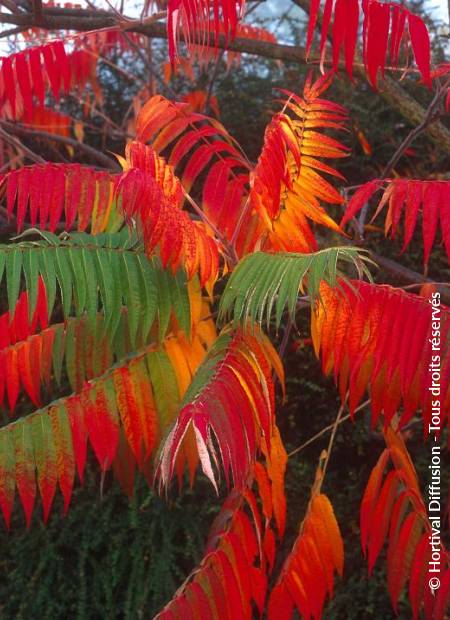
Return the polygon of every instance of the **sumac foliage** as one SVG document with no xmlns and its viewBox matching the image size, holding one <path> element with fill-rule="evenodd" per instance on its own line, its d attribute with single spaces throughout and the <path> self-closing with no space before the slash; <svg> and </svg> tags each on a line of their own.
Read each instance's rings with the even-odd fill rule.
<svg viewBox="0 0 450 620">
<path fill-rule="evenodd" d="M 445 450 L 450 410 L 450 318 L 444 283 L 429 282 L 417 293 L 399 287 L 380 269 L 376 285 L 371 276 L 377 261 L 364 246 L 365 219 L 375 195 L 380 192 L 374 218 L 385 209 L 385 234 L 403 235 L 403 252 L 415 243 L 420 221 L 425 268 L 437 253 L 444 262 L 450 257 L 450 185 L 444 178 L 402 178 L 391 161 L 384 172 L 349 189 L 339 167 L 352 154 L 346 138 L 348 112 L 328 94 L 342 62 L 352 81 L 357 70 L 374 88 L 389 69 L 404 67 L 407 78 L 435 90 L 430 109 L 448 110 L 448 63 L 431 72 L 430 36 L 424 20 L 402 4 L 375 0 L 312 0 L 305 44 L 309 55 L 318 31 L 321 77 L 309 72 L 299 93 L 280 89 L 272 105 L 259 156 L 253 162 L 219 119 L 222 105 L 213 88 L 224 54 L 228 72 L 239 64 L 246 42 L 270 55 L 279 48 L 275 34 L 244 21 L 245 0 L 172 0 L 143 2 L 140 19 L 125 18 L 119 11 L 33 5 L 33 14 L 19 7 L 20 42 L 27 45 L 0 60 L 0 136 L 3 157 L 0 175 L 0 305 L 0 509 L 9 528 L 17 496 L 29 527 L 39 513 L 46 523 L 58 493 L 67 512 L 75 484 L 82 483 L 89 458 L 98 463 L 103 482 L 109 470 L 131 498 L 137 474 L 167 497 L 202 473 L 224 500 L 210 530 L 202 560 L 156 616 L 159 620 L 266 617 L 270 620 L 321 617 L 344 573 L 344 545 L 333 488 L 324 489 L 333 443 L 346 407 L 353 421 L 361 408 L 370 408 L 371 432 L 387 445 L 372 470 L 360 506 L 361 544 L 371 574 L 386 542 L 387 585 L 394 611 L 408 597 L 413 618 L 445 620 L 450 596 L 450 558 L 441 533 L 445 515 L 430 515 L 425 494 L 430 485 L 418 477 L 406 444 L 420 422 L 432 452 Z M 342 402 L 335 422 L 288 456 L 277 417 L 285 389 L 283 355 L 306 307 L 311 311 L 311 326 L 303 341 L 311 343 L 325 375 L 333 376 Z M 292 503 L 284 483 L 290 458 L 330 431 L 328 450 L 322 452 L 293 544 L 284 541 Z M 121 63 L 135 54 L 153 77 L 133 98 L 121 126 L 107 117 L 98 69 L 103 63 L 131 78 Z M 145 37 L 164 36 L 169 40 L 161 92 L 155 88 L 152 50 Z M 181 69 L 193 87 L 178 98 L 164 95 L 176 70 Z M 97 148 L 108 132 L 121 144 L 113 155 Z M 83 141 L 96 133 L 100 117 L 106 129 L 95 147 Z M 196 75 L 213 67 L 208 88 L 198 85 Z M 367 157 L 373 152 L 364 134 L 357 129 Z M 438 587 L 430 565 L 439 556 Z M 45 31 L 55 25 L 58 37 L 49 40 Z M 416 133 L 400 144 L 400 157 Z M 37 144 L 49 161 L 33 150 Z M 35 142 L 23 144 L 28 132 Z"/>
</svg>

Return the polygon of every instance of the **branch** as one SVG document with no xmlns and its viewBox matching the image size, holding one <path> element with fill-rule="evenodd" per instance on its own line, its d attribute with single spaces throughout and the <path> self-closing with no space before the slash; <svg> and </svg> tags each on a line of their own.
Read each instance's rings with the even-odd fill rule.
<svg viewBox="0 0 450 620">
<path fill-rule="evenodd" d="M 41 19 L 42 15 L 42 0 L 33 0 L 33 6 L 34 18 L 38 24 Z"/>
<path fill-rule="evenodd" d="M 121 169 L 118 163 L 106 155 L 90 146 L 79 142 L 72 138 L 50 133 L 43 131 L 31 130 L 16 124 L 5 121 L 0 121 L 0 126 L 7 130 L 8 134 L 41 139 L 46 139 L 52 141 L 69 145 L 85 154 L 98 163 L 102 167 L 114 171 L 120 171 Z M 43 162 L 42 158 L 38 158 Z"/>
<path fill-rule="evenodd" d="M 127 26 L 127 31 L 141 34 L 150 38 L 167 39 L 167 33 L 165 23 L 157 22 L 146 24 L 138 20 L 124 19 L 120 21 L 112 12 L 97 10 L 54 8 L 43 8 L 43 15 L 38 25 L 34 19 L 31 13 L 12 14 L 0 13 L 0 23 L 15 24 L 29 28 L 39 25 L 40 29 L 59 30 L 90 31 L 100 29 Z M 241 38 L 228 42 L 225 37 L 221 36 L 218 41 L 219 48 L 302 65 L 306 63 L 305 51 L 304 47 L 271 43 L 265 41 Z M 416 125 L 422 123 L 426 115 L 426 110 L 394 80 L 387 76 L 381 84 L 380 94 L 388 104 L 412 124 Z M 450 153 L 450 131 L 440 121 L 426 127 L 426 133 L 442 152 Z M 366 73 L 362 63 L 355 63 L 355 72 L 366 81 Z M 309 0 L 292 0 L 304 10 L 309 11 Z M 215 36 L 211 32 L 209 44 L 214 45 Z M 203 38 L 199 43 L 204 44 Z"/>
<path fill-rule="evenodd" d="M 441 123 L 434 123 L 426 126 L 426 119 L 427 111 L 412 97 L 400 86 L 398 82 L 386 75 L 380 83 L 380 87 L 379 94 L 389 105 L 399 113 L 414 126 L 421 124 L 425 122 L 426 132 L 428 136 L 440 150 L 450 154 L 450 130 Z M 357 61 L 354 65 L 354 72 L 366 81 L 367 78 L 365 68 L 358 53 L 355 56 Z M 309 15 L 310 5 L 310 0 L 293 0 L 294 3 L 302 9 Z M 322 19 L 320 14 L 317 21 L 318 26 L 321 26 Z"/>
<path fill-rule="evenodd" d="M 388 178 L 398 162 L 401 158 L 406 150 L 416 138 L 434 122 L 437 120 L 436 113 L 437 108 L 441 105 L 441 99 L 447 94 L 447 87 L 442 88 L 438 85 L 436 92 L 426 111 L 426 113 L 422 121 L 414 128 L 410 132 L 405 138 L 396 151 L 386 166 L 380 178 L 383 179 Z"/>
<path fill-rule="evenodd" d="M 371 257 L 397 284 L 406 284 L 429 283 L 434 284 L 441 294 L 441 299 L 446 305 L 450 305 L 450 292 L 448 287 L 437 284 L 431 279 L 421 274 L 401 265 L 390 259 L 371 252 Z"/>
<path fill-rule="evenodd" d="M 0 136 L 7 142 L 13 146 L 17 149 L 22 151 L 30 160 L 36 163 L 43 163 L 46 161 L 23 144 L 19 139 L 14 137 L 11 133 L 6 131 L 0 127 Z"/>
</svg>

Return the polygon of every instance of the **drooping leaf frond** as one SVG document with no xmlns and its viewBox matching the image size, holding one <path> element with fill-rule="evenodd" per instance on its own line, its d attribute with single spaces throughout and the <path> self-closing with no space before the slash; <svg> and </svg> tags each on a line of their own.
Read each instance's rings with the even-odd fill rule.
<svg viewBox="0 0 450 620">
<path fill-rule="evenodd" d="M 330 127 L 342 130 L 347 112 L 340 106 L 320 97 L 332 82 L 329 74 L 312 83 L 310 75 L 306 81 L 302 98 L 290 92 L 283 111 L 276 115 L 266 129 L 264 145 L 256 166 L 251 175 L 251 189 L 250 196 L 252 205 L 259 214 L 268 231 L 270 246 L 276 250 L 296 252 L 310 252 L 317 249 L 315 238 L 309 224 L 312 221 L 338 231 L 338 226 L 319 203 L 343 204 L 343 199 L 337 191 L 319 172 L 341 177 L 334 169 L 322 162 L 321 158 L 339 158 L 347 156 L 347 149 L 341 143 L 316 130 Z M 284 110 L 288 110 L 293 114 L 291 119 Z"/>
<path fill-rule="evenodd" d="M 381 455 L 371 474 L 361 505 L 361 539 L 363 550 L 367 556 L 370 575 L 386 540 L 388 541 L 387 564 L 388 587 L 393 607 L 397 610 L 398 600 L 409 579 L 409 596 L 415 620 L 419 618 L 422 607 L 426 620 L 442 620 L 446 617 L 450 595 L 450 553 L 445 547 L 440 535 L 441 529 L 440 511 L 435 502 L 429 511 L 422 498 L 416 472 L 403 440 L 399 434 L 390 427 L 385 430 L 385 438 L 387 447 Z M 441 585 L 438 591 L 433 593 L 429 584 L 433 584 L 432 577 L 438 577 Z M 389 461 L 394 467 L 386 472 Z M 433 565 L 433 552 L 436 563 Z M 434 496 L 430 494 L 430 501 Z"/>
<path fill-rule="evenodd" d="M 173 205 L 181 207 L 184 201 L 183 187 L 178 177 L 174 174 L 173 167 L 168 165 L 163 157 L 157 155 L 156 151 L 152 148 L 138 141 L 130 141 L 127 145 L 125 151 L 126 171 L 136 168 L 153 177 L 163 192 L 166 198 L 170 200 Z"/>
<path fill-rule="evenodd" d="M 180 210 L 178 206 L 164 191 L 157 179 L 150 173 L 134 167 L 122 175 L 116 189 L 117 198 L 128 219 L 137 218 L 143 233 L 143 239 L 146 252 L 149 257 L 154 256 L 157 245 L 164 268 L 170 266 L 174 271 L 183 266 L 190 280 L 199 271 L 201 285 L 217 280 L 219 265 L 219 255 L 217 243 L 202 222 L 192 221 L 187 212 Z"/>
<path fill-rule="evenodd" d="M 193 84 L 195 81 L 193 66 L 196 62 L 200 68 L 207 72 L 209 63 L 215 62 L 218 56 L 218 50 L 214 45 L 207 48 L 201 45 L 192 45 L 190 48 L 190 56 L 186 58 L 178 56 L 173 64 L 170 60 L 163 64 L 163 69 L 165 82 L 168 83 L 172 75 L 180 70 Z M 277 39 L 274 33 L 264 28 L 247 23 L 238 22 L 236 30 L 236 37 L 239 38 L 263 41 L 277 45 Z M 241 52 L 228 49 L 221 50 L 228 69 L 229 70 L 234 67 L 238 68 L 241 63 Z M 215 113 L 217 118 L 220 116 L 215 109 L 215 98 L 213 95 L 209 101 L 210 108 Z M 219 22 L 220 35 L 226 38 L 226 34 L 223 22 Z M 209 31 L 214 32 L 215 25 L 212 21 L 209 26 Z M 203 99 L 203 106 L 194 109 L 199 112 L 205 112 Z M 201 102 L 200 97 L 197 101 Z"/>
<path fill-rule="evenodd" d="M 216 45 L 220 35 L 224 35 L 227 42 L 235 36 L 239 20 L 243 18 L 245 0 L 169 0 L 167 6 L 168 13 L 167 20 L 167 29 L 169 45 L 169 54 L 171 62 L 174 62 L 178 54 L 178 42 L 181 30 L 188 48 L 201 46 L 206 47 L 211 45 L 210 39 L 211 35 Z"/>
<path fill-rule="evenodd" d="M 326 595 L 333 596 L 334 572 L 342 575 L 343 563 L 343 545 L 341 535 L 329 499 L 320 493 L 316 478 L 306 516 L 301 526 L 301 532 L 267 601 L 268 586 L 275 564 L 278 542 L 272 525 L 275 509 L 273 490 L 273 470 L 279 461 L 286 462 L 287 457 L 279 438 L 278 428 L 274 427 L 277 446 L 265 463 L 257 461 L 254 468 L 254 480 L 249 479 L 247 488 L 233 491 L 225 502 L 209 533 L 205 556 L 172 599 L 156 617 L 159 620 L 190 617 L 215 618 L 252 618 L 256 609 L 261 617 L 266 614 L 269 619 L 290 620 L 295 607 L 307 618 L 320 618 Z M 279 470 L 280 492 L 284 495 L 284 470 Z"/>
<path fill-rule="evenodd" d="M 26 222 L 33 227 L 37 225 L 42 229 L 54 232 L 62 225 L 67 232 L 74 228 L 80 231 L 84 231 L 89 228 L 93 234 L 108 231 L 114 232 L 120 228 L 123 218 L 114 203 L 114 189 L 115 175 L 106 172 L 96 171 L 78 164 L 65 164 L 45 163 L 25 167 L 3 174 L 0 181 L 0 195 L 4 196 L 8 215 L 14 215 L 16 219 L 17 232 L 21 232 Z"/>
<path fill-rule="evenodd" d="M 238 331 L 234 335 L 228 332 L 222 334 L 211 349 L 206 359 L 197 372 L 183 399 L 176 422 L 165 442 L 161 453 L 159 469 L 160 485 L 167 486 L 171 480 L 179 447 L 187 431 L 193 427 L 203 471 L 217 490 L 216 476 L 213 469 L 212 462 L 219 466 L 213 439 L 217 440 L 226 481 L 230 482 L 230 472 L 235 487 L 242 488 L 246 485 L 258 452 L 270 453 L 270 448 L 274 422 L 274 388 L 271 372 L 272 366 L 281 374 L 281 364 L 276 353 L 268 341 L 262 335 L 258 337 Z"/>
<path fill-rule="evenodd" d="M 373 0 L 360 3 L 363 14 L 362 42 L 363 58 L 370 83 L 376 88 L 379 71 L 383 77 L 389 49 L 390 65 L 397 66 L 402 47 L 407 51 L 406 25 L 415 60 L 425 84 L 431 86 L 430 63 L 430 40 L 427 28 L 422 18 L 414 14 L 402 5 L 391 2 L 386 3 Z M 317 24 L 320 5 L 324 4 L 320 43 L 321 65 L 325 62 L 327 40 L 329 35 L 331 20 L 334 14 L 334 18 L 331 28 L 331 34 L 334 70 L 338 68 L 341 52 L 344 53 L 346 71 L 352 79 L 356 45 L 359 29 L 360 5 L 359 0 L 325 0 L 312 0 L 311 5 L 306 47 L 307 56 L 312 46 L 314 31 Z"/>
<path fill-rule="evenodd" d="M 280 540 L 283 536 L 286 513 L 286 503 L 284 481 L 287 457 L 278 429 L 274 424 L 270 451 L 264 454 L 265 462 L 256 461 L 245 486 L 231 492 L 214 521 L 209 533 L 205 555 L 201 563 L 191 574 L 173 598 L 155 618 L 159 619 L 197 616 L 232 619 L 238 614 L 240 618 L 251 618 L 254 605 L 261 616 L 265 607 L 268 581 L 275 564 L 277 533 Z"/>
<path fill-rule="evenodd" d="M 280 576 L 270 594 L 268 605 L 268 620 L 290 620 L 295 608 L 305 618 L 321 618 L 326 597 L 332 597 L 334 588 L 334 572 L 342 577 L 344 560 L 343 542 L 331 503 L 326 495 L 320 493 L 313 496 L 309 504 L 306 516 L 301 526 L 299 535 L 291 552 L 283 565 Z"/>
<path fill-rule="evenodd" d="M 441 381 L 440 386 L 443 423 L 450 410 L 450 313 L 447 307 L 439 304 L 439 293 L 433 293 L 433 304 L 422 297 L 385 285 L 376 285 L 352 280 L 351 285 L 341 282 L 342 291 L 322 283 L 320 291 L 321 301 L 312 312 L 311 331 L 316 354 L 321 355 L 323 371 L 327 374 L 332 373 L 338 383 L 343 402 L 348 389 L 350 412 L 354 411 L 367 389 L 370 389 L 373 426 L 376 422 L 383 411 L 386 425 L 403 405 L 403 414 L 399 423 L 402 427 L 420 407 L 423 413 L 424 431 L 428 435 L 433 396 L 430 390 L 430 371 L 433 355 L 433 326 L 439 322 L 440 338 Z"/>
<path fill-rule="evenodd" d="M 160 267 L 157 260 L 150 261 L 135 238 L 126 234 L 92 236 L 84 233 L 75 233 L 69 236 L 58 237 L 50 233 L 41 233 L 46 240 L 0 246 L 0 284 L 5 281 L 10 313 L 14 312 L 22 280 L 25 285 L 30 301 L 29 313 L 34 312 L 38 282 L 40 276 L 45 284 L 49 317 L 53 311 L 57 289 L 61 295 L 63 315 L 68 318 L 74 311 L 77 317 L 86 312 L 90 325 L 95 326 L 100 306 L 105 316 L 105 329 L 111 336 L 115 333 L 120 320 L 122 306 L 127 306 L 132 335 L 136 336 L 138 324 L 144 342 L 154 321 L 158 320 L 160 338 L 164 337 L 168 327 L 172 307 L 182 329 L 188 333 L 191 325 L 189 299 L 184 272 L 180 271 L 173 276 Z"/>
<path fill-rule="evenodd" d="M 137 118 L 137 139 L 143 142 L 151 141 L 152 148 L 159 154 L 168 148 L 168 164 L 176 170 L 186 191 L 189 191 L 200 176 L 205 175 L 202 193 L 202 206 L 209 219 L 227 239 L 231 240 L 246 198 L 246 190 L 251 165 L 242 153 L 237 144 L 219 121 L 213 118 L 191 111 L 187 103 L 174 103 L 158 95 L 153 97 L 144 105 Z M 256 241 L 246 225 L 238 239 L 237 248 L 253 247 Z"/>
<path fill-rule="evenodd" d="M 100 53 L 106 54 L 120 47 L 124 50 L 139 41 L 139 34 L 127 33 L 127 39 L 123 35 L 123 31 L 118 27 L 95 32 L 81 33 L 71 37 L 73 51 L 66 51 L 63 40 L 56 40 L 42 45 L 38 38 L 38 44 L 21 51 L 2 58 L 0 68 L 0 108 L 2 116 L 13 119 L 32 116 L 36 98 L 40 106 L 44 105 L 47 92 L 51 93 L 57 102 L 62 94 L 68 94 L 72 89 L 83 90 L 87 82 L 90 82 L 97 101 L 101 101 L 101 92 L 96 76 L 97 62 Z"/>
<path fill-rule="evenodd" d="M 18 110 L 22 116 L 22 109 L 26 113 L 31 111 L 33 107 L 33 94 L 38 100 L 40 105 L 44 105 L 46 87 L 50 86 L 53 95 L 58 101 L 61 91 L 67 93 L 70 87 L 70 74 L 69 63 L 63 42 L 59 40 L 42 46 L 32 47 L 20 52 L 7 56 L 2 59 L 0 70 L 1 78 L 0 100 L 2 107 L 7 103 L 11 117 L 15 118 Z"/>
<path fill-rule="evenodd" d="M 107 336 L 103 314 L 98 315 L 95 324 L 91 325 L 86 316 L 70 317 L 63 323 L 54 324 L 36 333 L 21 337 L 17 342 L 0 348 L 0 409 L 7 397 L 10 410 L 13 413 L 21 388 L 30 397 L 35 406 L 41 406 L 41 385 L 50 386 L 52 377 L 59 385 L 64 367 L 72 392 L 79 392 L 86 381 L 103 374 L 113 363 L 144 344 L 140 340 L 137 324 L 133 334 L 130 329 L 130 323 L 127 311 L 123 307 L 117 331 L 113 339 Z"/>
<path fill-rule="evenodd" d="M 12 511 L 16 485 L 29 525 L 36 496 L 36 480 L 43 503 L 44 519 L 48 516 L 58 483 L 63 495 L 66 510 L 70 501 L 76 470 L 82 481 L 87 455 L 87 442 L 88 438 L 103 472 L 112 466 L 121 479 L 120 463 L 115 463 L 121 434 L 129 447 L 127 468 L 137 466 L 146 474 L 151 468 L 150 459 L 154 454 L 165 431 L 176 415 L 180 400 L 178 376 L 186 372 L 185 367 L 194 369 L 202 360 L 210 341 L 208 335 L 200 331 L 192 344 L 193 353 L 185 346 L 182 334 L 178 351 L 170 343 L 179 338 L 170 335 L 163 345 L 148 345 L 120 364 L 109 368 L 106 373 L 91 381 L 85 382 L 80 392 L 54 402 L 45 408 L 0 429 L 0 505 L 7 525 Z M 187 462 L 193 477 L 198 458 L 188 435 L 180 452 L 180 464 Z"/>
<path fill-rule="evenodd" d="M 405 179 L 375 179 L 360 187 L 352 197 L 347 206 L 346 212 L 341 222 L 341 227 L 350 221 L 379 190 L 383 190 L 383 194 L 380 200 L 373 219 L 381 212 L 387 204 L 388 209 L 385 219 L 385 234 L 391 233 L 391 238 L 395 237 L 398 232 L 400 224 L 403 218 L 403 242 L 402 253 L 409 246 L 417 224 L 419 212 L 422 216 L 422 229 L 424 252 L 424 265 L 428 264 L 430 253 L 434 243 L 439 221 L 443 240 L 449 261 L 450 261 L 450 181 L 428 181 Z"/>
<path fill-rule="evenodd" d="M 261 615 L 264 609 L 269 575 L 272 567 L 275 538 L 273 531 L 268 523 L 262 524 L 261 511 L 251 490 L 248 488 L 244 496 L 233 491 L 225 502 L 211 529 L 203 560 L 177 592 L 174 597 L 156 616 L 154 620 L 172 620 L 176 618 L 221 618 L 228 620 L 235 618 L 251 618 L 253 604 Z M 262 542 L 267 540 L 274 544 L 263 545 Z"/>
<path fill-rule="evenodd" d="M 263 252 L 250 254 L 240 261 L 228 281 L 220 302 L 220 319 L 232 315 L 235 324 L 241 323 L 245 325 L 249 319 L 261 325 L 265 316 L 268 329 L 274 311 L 276 329 L 280 324 L 283 313 L 286 308 L 294 321 L 299 291 L 308 294 L 313 303 L 319 298 L 321 280 L 333 287 L 344 275 L 339 266 L 349 265 L 354 267 L 360 275 L 366 275 L 370 280 L 370 274 L 367 265 L 370 261 L 365 254 L 356 248 L 348 247 L 326 248 L 314 254 L 282 253 L 271 254 Z"/>
</svg>

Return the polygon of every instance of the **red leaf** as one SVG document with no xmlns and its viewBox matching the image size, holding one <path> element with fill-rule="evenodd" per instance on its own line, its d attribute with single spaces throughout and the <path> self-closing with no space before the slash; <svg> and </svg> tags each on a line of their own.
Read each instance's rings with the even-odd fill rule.
<svg viewBox="0 0 450 620">
<path fill-rule="evenodd" d="M 13 427 L 12 434 L 15 450 L 15 474 L 17 486 L 19 494 L 25 514 L 27 527 L 30 525 L 36 494 L 35 467 L 32 441 L 29 422 L 21 420 Z"/>
<path fill-rule="evenodd" d="M 417 545 L 423 524 L 422 517 L 416 513 L 412 512 L 405 519 L 402 525 L 398 540 L 390 556 L 390 560 L 388 564 L 388 586 L 391 597 L 391 601 L 394 609 L 396 612 L 399 595 L 405 584 L 410 570 L 412 559 L 412 550 Z"/>
<path fill-rule="evenodd" d="M 393 65 L 397 65 L 399 56 L 400 46 L 404 30 L 407 14 L 403 7 L 396 5 L 392 5 L 392 16 L 390 50 L 390 58 Z"/>
<path fill-rule="evenodd" d="M 119 438 L 119 428 L 117 415 L 116 404 L 113 399 L 108 397 L 106 390 L 106 385 L 102 385 L 88 390 L 84 389 L 81 394 L 81 400 L 85 415 L 86 426 L 90 442 L 93 448 L 102 470 L 105 471 L 111 467 L 117 449 Z M 110 380 L 106 379 L 105 384 Z"/>
<path fill-rule="evenodd" d="M 25 112 L 31 112 L 33 105 L 31 83 L 28 62 L 28 57 L 26 57 L 24 53 L 19 53 L 15 55 L 15 66 L 18 84 L 20 90 L 23 98 Z"/>
<path fill-rule="evenodd" d="M 359 4 L 358 0 L 336 0 L 334 11 L 334 19 L 332 35 L 333 39 L 333 68 L 338 70 L 340 51 L 343 46 L 345 50 L 345 62 L 348 75 L 352 80 L 353 66 L 359 20 Z"/>
<path fill-rule="evenodd" d="M 345 213 L 341 221 L 340 226 L 342 227 L 356 216 L 356 215 L 370 199 L 380 187 L 380 182 L 377 178 L 361 186 L 353 195 L 347 206 Z"/>
<path fill-rule="evenodd" d="M 390 6 L 387 4 L 381 4 L 377 2 L 370 2 L 368 9 L 368 24 L 365 36 L 366 61 L 369 81 L 376 89 L 378 72 L 380 68 L 383 76 L 388 42 L 390 19 Z"/>
<path fill-rule="evenodd" d="M 408 13 L 408 24 L 412 46 L 416 62 L 421 73 L 425 84 L 431 89 L 430 60 L 430 41 L 427 27 L 421 18 L 411 13 Z"/>
<path fill-rule="evenodd" d="M 33 83 L 34 92 L 38 98 L 40 104 L 43 105 L 45 98 L 45 87 L 42 72 L 41 49 L 40 47 L 32 47 L 28 49 L 28 55 Z"/>
<path fill-rule="evenodd" d="M 424 259 L 424 264 L 428 263 L 429 258 L 435 237 L 438 223 L 440 201 L 441 195 L 439 183 L 428 183 L 424 193 L 423 224 Z"/>
<path fill-rule="evenodd" d="M 316 27 L 319 9 L 321 0 L 311 0 L 309 11 L 309 18 L 307 34 L 306 51 L 306 57 L 308 58 L 310 51 L 314 34 L 315 27 Z"/>
<path fill-rule="evenodd" d="M 12 61 L 10 56 L 2 59 L 1 71 L 2 70 L 5 87 L 5 96 L 9 101 L 11 108 L 12 116 L 15 117 L 16 115 L 16 85 L 12 65 Z"/>
<path fill-rule="evenodd" d="M 283 582 L 282 582 L 275 585 L 270 594 L 268 606 L 268 620 L 291 620 L 294 609 L 294 603 L 286 587 Z"/>
</svg>

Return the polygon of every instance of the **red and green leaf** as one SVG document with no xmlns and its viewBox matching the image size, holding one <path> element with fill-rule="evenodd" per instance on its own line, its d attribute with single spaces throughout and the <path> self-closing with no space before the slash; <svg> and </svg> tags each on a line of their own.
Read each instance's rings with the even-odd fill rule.
<svg viewBox="0 0 450 620">
<path fill-rule="evenodd" d="M 167 486 L 173 475 L 178 450 L 184 437 L 191 427 L 194 431 L 199 455 L 203 471 L 217 489 L 213 463 L 217 466 L 220 458 L 227 483 L 231 475 L 235 487 L 244 489 L 259 450 L 270 456 L 271 443 L 274 432 L 274 389 L 271 374 L 270 355 L 266 352 L 272 347 L 264 337 L 255 337 L 239 331 L 233 336 L 226 332 L 216 341 L 203 365 L 198 369 L 192 383 L 184 397 L 176 422 L 165 441 L 161 454 L 159 469 L 160 485 Z M 213 441 L 217 441 L 220 455 L 216 454 Z"/>
</svg>

